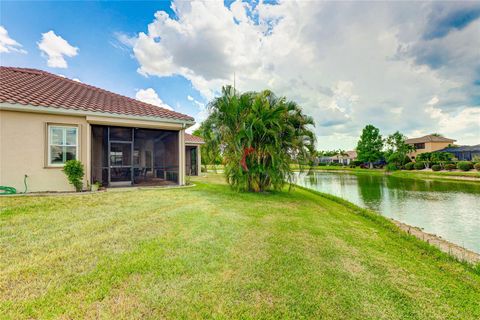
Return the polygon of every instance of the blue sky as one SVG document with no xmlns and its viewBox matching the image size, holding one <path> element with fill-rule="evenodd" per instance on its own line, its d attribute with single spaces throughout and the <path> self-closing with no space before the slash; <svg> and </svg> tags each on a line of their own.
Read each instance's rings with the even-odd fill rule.
<svg viewBox="0 0 480 320">
<path fill-rule="evenodd" d="M 457 140 L 461 144 L 480 144 L 480 2 L 432 2 L 414 3 L 282 1 L 236 1 L 185 2 L 150 1 L 84 2 L 17 2 L 1 1 L 0 6 L 0 65 L 39 68 L 132 97 L 172 108 L 177 111 L 195 116 L 198 122 L 208 116 L 204 105 L 217 94 L 223 85 L 232 83 L 234 72 L 239 90 L 255 90 L 270 89 L 300 103 L 306 112 L 315 118 L 319 149 L 353 149 L 361 130 L 367 124 L 374 124 L 386 135 L 398 130 L 411 137 L 437 132 Z"/>
<path fill-rule="evenodd" d="M 148 23 L 152 22 L 154 13 L 159 10 L 164 10 L 172 14 L 169 2 L 154 1 L 146 2 L 19 2 L 1 1 L 1 25 L 7 29 L 9 36 L 21 44 L 27 54 L 15 53 L 1 54 L 1 65 L 26 67 L 42 69 L 71 78 L 76 78 L 83 82 L 134 98 L 138 89 L 153 88 L 164 102 L 180 112 L 195 115 L 199 107 L 187 99 L 187 95 L 203 101 L 201 97 L 188 80 L 180 76 L 164 78 L 143 76 L 137 73 L 138 64 L 129 50 L 121 45 L 116 36 L 119 32 L 133 36 L 140 31 L 146 31 Z M 41 34 L 51 30 L 68 41 L 71 45 L 79 48 L 77 57 L 67 58 L 68 68 L 53 68 L 48 66 L 46 59 L 42 57 L 37 45 L 41 38 Z"/>
</svg>

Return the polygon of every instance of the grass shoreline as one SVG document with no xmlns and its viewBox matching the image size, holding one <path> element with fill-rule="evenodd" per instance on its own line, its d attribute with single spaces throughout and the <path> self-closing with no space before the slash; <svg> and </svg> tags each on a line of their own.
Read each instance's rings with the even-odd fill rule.
<svg viewBox="0 0 480 320">
<path fill-rule="evenodd" d="M 391 231 L 400 233 L 419 244 L 421 248 L 429 247 L 434 250 L 438 250 L 443 254 L 454 260 L 467 265 L 473 271 L 480 275 L 480 261 L 479 254 L 464 248 L 462 248 L 442 238 L 443 241 L 459 248 L 458 254 L 454 254 L 445 250 L 438 246 L 426 241 L 421 238 L 410 233 L 400 227 L 402 225 L 420 230 L 418 227 L 412 226 L 394 219 L 386 217 L 375 211 L 365 208 L 363 208 L 349 201 L 337 196 L 322 192 L 310 189 L 306 187 L 295 185 L 295 188 L 299 188 L 313 193 L 343 205 L 351 209 L 356 213 L 361 215 L 376 222 L 381 226 L 386 228 Z M 422 231 L 419 232 L 432 238 L 439 237 Z M 471 257 L 465 257 L 469 252 Z"/>
<path fill-rule="evenodd" d="M 420 179 L 429 180 L 449 181 L 474 182 L 480 182 L 480 172 L 473 170 L 467 172 L 461 171 L 439 171 L 435 172 L 430 170 L 401 170 L 390 172 L 388 172 L 383 169 L 373 169 L 353 168 L 337 166 L 316 166 L 311 169 L 317 171 L 333 171 L 349 173 L 355 173 L 377 175 L 389 175 L 402 178 Z M 221 173 L 225 168 L 221 165 L 213 166 L 208 164 L 207 168 L 209 173 L 214 173 L 215 169 Z M 299 171 L 298 166 L 292 166 L 293 171 Z M 308 170 L 308 166 L 304 168 Z"/>
<path fill-rule="evenodd" d="M 131 319 L 180 318 L 329 318 L 439 319 L 450 318 L 477 319 L 480 315 L 480 274 L 473 267 L 459 262 L 435 248 L 401 231 L 388 219 L 339 198 L 296 187 L 292 192 L 236 193 L 226 186 L 220 174 L 193 179 L 196 187 L 185 189 L 157 189 L 99 193 L 84 196 L 7 197 L 0 205 L 0 312 L 6 319 L 41 318 L 87 318 L 94 317 Z"/>
<path fill-rule="evenodd" d="M 331 166 L 318 166 L 313 168 L 314 171 L 325 172 L 331 171 L 332 172 L 339 172 L 359 174 L 368 174 L 381 176 L 386 175 L 403 178 L 434 180 L 472 182 L 480 182 L 480 172 L 469 172 L 455 171 L 449 172 L 445 171 L 437 172 L 431 171 L 401 170 L 390 172 L 388 172 L 382 169 L 370 169 L 354 168 Z"/>
</svg>

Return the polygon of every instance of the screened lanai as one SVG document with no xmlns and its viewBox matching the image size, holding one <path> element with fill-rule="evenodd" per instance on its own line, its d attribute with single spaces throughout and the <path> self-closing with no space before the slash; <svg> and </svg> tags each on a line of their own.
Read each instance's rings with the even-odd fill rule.
<svg viewBox="0 0 480 320">
<path fill-rule="evenodd" d="M 99 181 L 106 187 L 138 185 L 142 186 L 171 185 L 179 183 L 179 142 L 178 131 L 161 130 L 93 125 L 92 130 L 92 149 L 91 153 L 92 165 L 92 183 Z"/>
</svg>

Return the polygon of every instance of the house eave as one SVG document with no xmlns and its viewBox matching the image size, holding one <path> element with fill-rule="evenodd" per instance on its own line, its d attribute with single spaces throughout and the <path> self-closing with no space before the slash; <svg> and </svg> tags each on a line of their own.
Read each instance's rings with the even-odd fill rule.
<svg viewBox="0 0 480 320">
<path fill-rule="evenodd" d="M 196 122 L 192 121 L 179 119 L 146 116 L 128 115 L 124 114 L 92 111 L 80 110 L 75 110 L 58 107 L 46 106 L 38 106 L 19 104 L 16 103 L 0 102 L 0 110 L 41 113 L 77 116 L 98 116 L 131 120 L 143 120 L 164 123 L 181 124 L 185 129 L 193 125 Z"/>
<path fill-rule="evenodd" d="M 202 145 L 205 143 L 203 142 L 185 142 L 185 145 L 188 146 L 197 146 Z"/>
</svg>

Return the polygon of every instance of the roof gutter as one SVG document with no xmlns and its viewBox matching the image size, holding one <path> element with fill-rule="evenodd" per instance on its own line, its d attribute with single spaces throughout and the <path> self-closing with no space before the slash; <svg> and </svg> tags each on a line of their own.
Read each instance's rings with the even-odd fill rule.
<svg viewBox="0 0 480 320">
<path fill-rule="evenodd" d="M 196 123 L 194 121 L 177 119 L 148 116 L 140 116 L 123 114 L 104 112 L 100 112 L 80 110 L 75 110 L 57 107 L 39 106 L 27 105 L 3 102 L 0 102 L 0 110 L 13 111 L 17 111 L 39 113 L 44 113 L 61 115 L 84 116 L 100 116 L 124 119 L 138 120 L 142 120 L 166 123 L 181 124 L 183 128 L 187 128 L 191 126 Z"/>
</svg>

